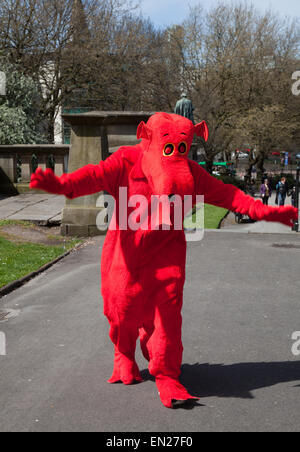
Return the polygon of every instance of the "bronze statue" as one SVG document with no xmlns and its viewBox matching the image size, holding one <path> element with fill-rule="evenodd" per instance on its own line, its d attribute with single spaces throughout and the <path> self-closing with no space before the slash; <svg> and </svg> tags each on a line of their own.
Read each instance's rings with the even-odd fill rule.
<svg viewBox="0 0 300 452">
<path fill-rule="evenodd" d="M 183 93 L 180 100 L 176 103 L 175 110 L 174 109 L 175 114 L 177 114 L 185 117 L 189 119 L 194 123 L 194 116 L 193 114 L 194 108 L 192 104 L 192 101 L 188 99 L 186 94 L 184 93 Z"/>
</svg>

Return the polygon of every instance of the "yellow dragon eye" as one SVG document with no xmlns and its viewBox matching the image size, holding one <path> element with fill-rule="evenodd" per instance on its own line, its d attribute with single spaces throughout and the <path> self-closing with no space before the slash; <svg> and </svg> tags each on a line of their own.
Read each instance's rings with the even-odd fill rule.
<svg viewBox="0 0 300 452">
<path fill-rule="evenodd" d="M 188 146 L 187 148 L 187 143 L 185 142 L 181 142 L 178 147 L 178 149 L 179 153 L 184 154 L 187 152 Z"/>
<path fill-rule="evenodd" d="M 171 143 L 165 144 L 163 153 L 165 156 L 169 156 L 173 154 L 175 149 L 175 146 Z"/>
</svg>

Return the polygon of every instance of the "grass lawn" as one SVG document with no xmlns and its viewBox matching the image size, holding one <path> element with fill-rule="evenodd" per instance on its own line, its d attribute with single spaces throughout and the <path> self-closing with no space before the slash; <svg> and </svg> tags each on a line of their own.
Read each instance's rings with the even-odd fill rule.
<svg viewBox="0 0 300 452">
<path fill-rule="evenodd" d="M 26 242 L 20 243 L 2 236 L 0 228 L 0 287 L 2 287 L 9 283 L 27 275 L 32 272 L 37 270 L 44 265 L 58 257 L 68 250 L 74 247 L 74 246 L 81 241 L 68 239 L 65 243 L 61 243 L 52 246 Z M 30 225 L 16 221 L 14 224 L 22 225 L 27 228 Z M 0 226 L 11 224 L 13 223 L 11 222 L 0 221 Z"/>
<path fill-rule="evenodd" d="M 225 209 L 206 204 L 204 206 L 204 228 L 207 229 L 217 229 L 222 219 L 224 218 L 228 211 Z M 192 223 L 195 221 L 195 214 L 192 215 L 194 216 L 190 216 L 186 218 L 185 223 L 184 223 L 186 228 L 193 228 L 196 226 Z M 197 225 L 197 226 L 201 228 L 201 224 Z"/>
</svg>

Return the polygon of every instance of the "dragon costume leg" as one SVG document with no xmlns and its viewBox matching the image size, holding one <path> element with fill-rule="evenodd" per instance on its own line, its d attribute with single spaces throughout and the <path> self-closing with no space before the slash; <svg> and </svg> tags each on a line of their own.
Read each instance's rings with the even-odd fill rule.
<svg viewBox="0 0 300 452">
<path fill-rule="evenodd" d="M 155 312 L 153 333 L 148 339 L 146 346 L 150 358 L 149 369 L 150 374 L 155 377 L 157 386 L 161 401 L 166 407 L 171 408 L 179 404 L 185 403 L 189 399 L 199 399 L 190 395 L 179 380 L 181 369 L 183 349 L 181 336 L 182 320 L 181 314 L 182 302 L 182 292 L 179 295 L 166 299 L 162 302 L 160 301 L 156 307 Z"/>
<path fill-rule="evenodd" d="M 115 353 L 113 374 L 108 381 L 110 383 L 115 383 L 120 381 L 127 385 L 142 381 L 142 378 L 135 360 L 136 341 L 138 337 L 138 326 L 134 323 L 123 321 L 117 324 L 110 322 L 110 337 L 115 346 Z"/>
</svg>

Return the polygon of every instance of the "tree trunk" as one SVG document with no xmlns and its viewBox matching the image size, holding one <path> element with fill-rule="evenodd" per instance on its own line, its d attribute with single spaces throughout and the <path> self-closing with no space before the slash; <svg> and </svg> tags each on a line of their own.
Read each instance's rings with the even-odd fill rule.
<svg viewBox="0 0 300 452">
<path fill-rule="evenodd" d="M 54 122 L 52 122 L 48 124 L 47 131 L 47 139 L 50 144 L 54 144 L 55 141 L 54 136 Z"/>
<path fill-rule="evenodd" d="M 213 170 L 214 155 L 212 146 L 208 143 L 210 142 L 205 142 L 202 138 L 202 145 L 204 149 L 205 153 L 206 170 L 211 174 L 212 174 Z"/>
<path fill-rule="evenodd" d="M 206 158 L 206 169 L 211 175 L 213 171 L 213 160 L 212 160 L 208 158 Z"/>
<path fill-rule="evenodd" d="M 258 157 L 257 166 L 258 169 L 257 174 L 258 178 L 262 180 L 265 176 L 265 172 L 264 163 L 266 157 L 264 153 L 260 153 Z"/>
<path fill-rule="evenodd" d="M 250 182 L 252 178 L 252 171 L 253 167 L 257 164 L 258 160 L 259 157 L 254 155 L 255 154 L 251 151 L 249 154 L 249 158 L 248 165 L 246 169 L 246 177 L 247 177 Z"/>
<path fill-rule="evenodd" d="M 264 173 L 265 170 L 264 167 L 265 156 L 261 153 L 259 156 L 257 164 L 258 170 L 262 173 Z"/>
<path fill-rule="evenodd" d="M 55 114 L 51 111 L 48 116 L 47 121 L 47 139 L 49 143 L 54 144 L 55 140 Z"/>
</svg>

